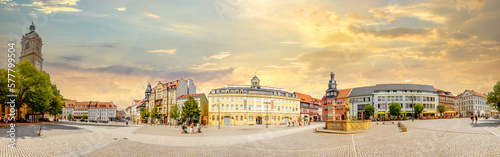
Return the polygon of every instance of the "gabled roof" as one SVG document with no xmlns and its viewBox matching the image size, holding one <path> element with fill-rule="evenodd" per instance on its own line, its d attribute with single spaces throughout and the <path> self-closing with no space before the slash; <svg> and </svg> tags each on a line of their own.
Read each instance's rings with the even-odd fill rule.
<svg viewBox="0 0 500 157">
<path fill-rule="evenodd" d="M 307 103 L 311 103 L 313 101 L 313 97 L 310 95 L 305 94 L 297 92 L 294 92 L 297 96 L 301 102 Z"/>
<path fill-rule="evenodd" d="M 465 90 L 468 91 L 474 95 L 486 98 L 488 97 L 484 94 L 479 93 L 474 91 L 475 90 Z"/>
<path fill-rule="evenodd" d="M 77 101 L 75 100 L 68 100 L 70 101 L 65 101 L 65 107 L 74 107 L 76 105 Z"/>
<path fill-rule="evenodd" d="M 337 98 L 347 98 L 349 94 L 351 91 L 350 87 L 349 89 L 345 89 L 339 90 L 339 94 Z"/>
</svg>

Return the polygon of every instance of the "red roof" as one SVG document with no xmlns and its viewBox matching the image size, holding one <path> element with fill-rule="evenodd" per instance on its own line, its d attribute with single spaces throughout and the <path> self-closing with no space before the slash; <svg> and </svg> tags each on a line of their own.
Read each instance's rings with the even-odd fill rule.
<svg viewBox="0 0 500 157">
<path fill-rule="evenodd" d="M 476 92 L 472 90 L 466 90 L 468 91 L 477 96 L 478 96 L 482 97 L 487 98 L 487 96 L 483 94 Z"/>
<path fill-rule="evenodd" d="M 345 89 L 339 90 L 339 94 L 337 98 L 347 98 L 347 97 L 349 94 L 351 90 L 350 87 L 349 89 Z"/>
<path fill-rule="evenodd" d="M 76 104 L 77 103 L 76 100 L 68 100 L 70 101 L 65 101 L 65 107 L 74 107 Z"/>
<path fill-rule="evenodd" d="M 189 98 L 187 97 L 192 96 L 194 98 L 195 97 L 199 97 L 203 95 L 205 93 L 196 93 L 198 94 L 193 94 L 183 95 L 177 98 L 178 99 L 185 98 Z"/>
<path fill-rule="evenodd" d="M 314 98 L 310 95 L 305 94 L 297 92 L 294 93 L 297 95 L 301 102 L 307 103 L 311 103 L 313 99 Z"/>
</svg>

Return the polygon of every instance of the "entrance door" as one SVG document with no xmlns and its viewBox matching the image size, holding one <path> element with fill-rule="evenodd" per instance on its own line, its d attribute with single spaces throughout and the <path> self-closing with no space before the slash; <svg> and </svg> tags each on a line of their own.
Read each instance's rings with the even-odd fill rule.
<svg viewBox="0 0 500 157">
<path fill-rule="evenodd" d="M 256 124 L 258 125 L 262 125 L 262 116 L 261 118 L 260 116 L 256 118 Z"/>
<path fill-rule="evenodd" d="M 224 117 L 224 125 L 231 125 L 231 118 L 229 116 L 225 116 L 227 117 Z"/>
<path fill-rule="evenodd" d="M 289 119 L 289 117 L 285 117 L 284 120 L 285 125 L 288 125 Z"/>
</svg>

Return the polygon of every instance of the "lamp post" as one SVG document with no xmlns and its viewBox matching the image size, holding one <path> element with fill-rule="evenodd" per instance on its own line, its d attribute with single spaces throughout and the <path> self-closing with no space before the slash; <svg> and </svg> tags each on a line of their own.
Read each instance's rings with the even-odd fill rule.
<svg viewBox="0 0 500 157">
<path fill-rule="evenodd" d="M 414 101 L 413 93 L 411 97 L 412 101 L 412 110 L 413 108 L 412 115 L 412 122 L 414 122 L 414 114 L 415 110 L 414 107 L 415 107 L 413 103 Z"/>
<path fill-rule="evenodd" d="M 220 114 L 220 101 L 218 101 L 218 129 L 220 129 L 220 123 L 221 119 Z"/>
</svg>

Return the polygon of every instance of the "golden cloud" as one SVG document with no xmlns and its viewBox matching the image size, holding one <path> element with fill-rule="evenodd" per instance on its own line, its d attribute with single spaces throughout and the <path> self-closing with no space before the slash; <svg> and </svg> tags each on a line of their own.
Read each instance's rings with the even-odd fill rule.
<svg viewBox="0 0 500 157">
<path fill-rule="evenodd" d="M 158 49 L 154 50 L 151 50 L 146 52 L 155 53 L 164 53 L 172 55 L 176 54 L 177 49 Z"/>
<path fill-rule="evenodd" d="M 156 18 L 160 18 L 160 16 L 147 12 L 145 12 L 142 14 L 148 17 Z"/>
</svg>

